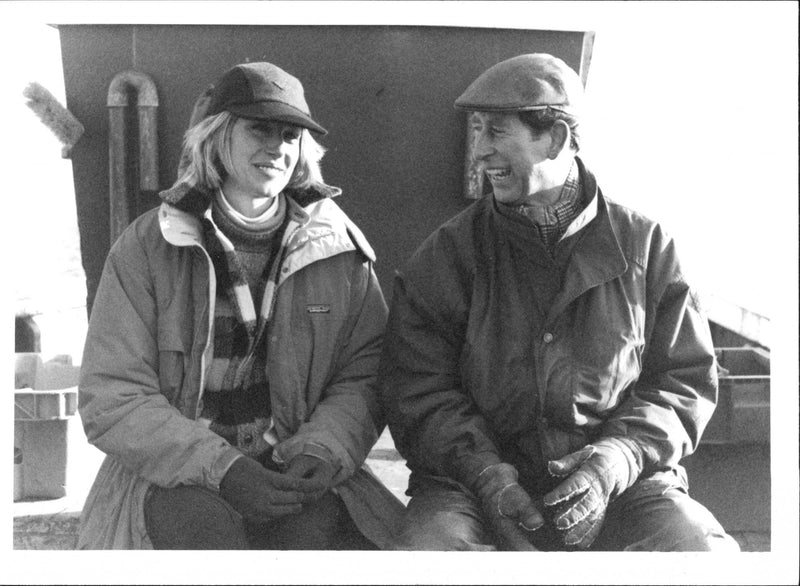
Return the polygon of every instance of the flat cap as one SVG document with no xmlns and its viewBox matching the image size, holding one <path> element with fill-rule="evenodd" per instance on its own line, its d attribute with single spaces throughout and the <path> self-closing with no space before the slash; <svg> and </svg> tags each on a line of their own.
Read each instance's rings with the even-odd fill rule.
<svg viewBox="0 0 800 586">
<path fill-rule="evenodd" d="M 548 107 L 578 116 L 583 95 L 583 87 L 578 74 L 562 60 L 551 55 L 542 53 L 520 55 L 503 61 L 489 68 L 478 77 L 455 102 L 455 107 L 462 110 L 479 111 L 511 112 L 529 110 L 539 110 Z"/>
</svg>

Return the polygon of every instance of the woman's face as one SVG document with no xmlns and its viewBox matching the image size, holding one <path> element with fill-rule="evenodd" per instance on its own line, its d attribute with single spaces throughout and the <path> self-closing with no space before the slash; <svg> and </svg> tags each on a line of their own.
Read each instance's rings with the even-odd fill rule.
<svg viewBox="0 0 800 586">
<path fill-rule="evenodd" d="M 277 196 L 286 186 L 291 178 L 299 157 L 301 131 L 300 127 L 278 121 L 267 121 L 238 118 L 232 127 L 230 139 L 230 158 L 232 168 L 225 168 L 228 173 L 222 187 L 226 197 L 233 202 L 238 200 L 270 198 Z"/>
</svg>

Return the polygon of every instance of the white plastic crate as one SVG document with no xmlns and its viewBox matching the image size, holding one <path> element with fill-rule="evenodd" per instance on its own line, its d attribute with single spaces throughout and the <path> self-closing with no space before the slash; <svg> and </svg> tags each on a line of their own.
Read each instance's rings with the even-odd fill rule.
<svg viewBox="0 0 800 586">
<path fill-rule="evenodd" d="M 45 362 L 38 353 L 17 353 L 15 362 L 14 483 L 14 500 L 45 498 L 60 498 L 67 494 L 68 431 L 80 423 L 77 417 L 77 386 L 80 368 L 73 365 L 71 356 L 61 355 Z"/>
</svg>

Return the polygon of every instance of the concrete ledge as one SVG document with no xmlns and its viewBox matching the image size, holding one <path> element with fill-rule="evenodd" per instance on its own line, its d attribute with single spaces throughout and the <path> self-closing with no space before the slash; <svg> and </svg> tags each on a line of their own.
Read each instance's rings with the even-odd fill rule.
<svg viewBox="0 0 800 586">
<path fill-rule="evenodd" d="M 13 549 L 18 550 L 72 550 L 76 548 L 80 515 L 79 511 L 67 513 L 56 513 L 15 517 L 14 523 Z"/>
</svg>

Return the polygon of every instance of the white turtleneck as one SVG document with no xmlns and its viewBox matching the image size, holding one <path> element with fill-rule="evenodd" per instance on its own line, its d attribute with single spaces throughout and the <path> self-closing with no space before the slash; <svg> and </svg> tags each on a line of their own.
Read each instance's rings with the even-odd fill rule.
<svg viewBox="0 0 800 586">
<path fill-rule="evenodd" d="M 251 218 L 242 214 L 233 207 L 223 193 L 222 188 L 217 191 L 217 202 L 223 212 L 229 218 L 242 227 L 252 231 L 258 231 L 264 228 L 265 224 L 270 224 L 270 220 L 276 215 L 279 209 L 280 198 L 283 197 L 283 194 L 273 198 L 271 203 L 265 211 L 257 217 Z"/>
</svg>

